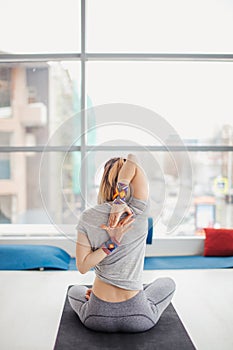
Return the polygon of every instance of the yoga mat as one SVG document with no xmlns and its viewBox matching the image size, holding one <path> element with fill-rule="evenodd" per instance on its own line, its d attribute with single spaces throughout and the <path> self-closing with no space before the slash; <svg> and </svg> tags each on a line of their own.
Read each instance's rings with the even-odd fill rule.
<svg viewBox="0 0 233 350">
<path fill-rule="evenodd" d="M 109 333 L 97 332 L 90 330 L 83 325 L 76 314 L 72 309 L 66 296 L 65 304 L 63 310 L 55 344 L 54 350 L 75 350 L 105 350 L 109 349 L 118 350 L 125 350 L 129 349 L 136 350 L 196 350 L 183 325 L 172 304 L 170 304 L 164 312 L 156 325 L 151 329 L 145 332 L 137 333 Z"/>
</svg>

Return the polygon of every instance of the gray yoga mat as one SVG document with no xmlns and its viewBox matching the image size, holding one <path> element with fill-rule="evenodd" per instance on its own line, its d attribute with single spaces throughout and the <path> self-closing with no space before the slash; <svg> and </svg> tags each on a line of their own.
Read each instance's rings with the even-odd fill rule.
<svg viewBox="0 0 233 350">
<path fill-rule="evenodd" d="M 114 350 L 125 350 L 129 349 L 136 350 L 196 350 L 183 325 L 172 304 L 169 305 L 162 315 L 158 323 L 151 329 L 145 332 L 137 333 L 109 333 L 97 332 L 87 329 L 81 322 L 76 314 L 70 306 L 67 295 L 66 298 L 60 323 L 54 348 L 54 350 L 105 350 L 109 349 Z"/>
</svg>

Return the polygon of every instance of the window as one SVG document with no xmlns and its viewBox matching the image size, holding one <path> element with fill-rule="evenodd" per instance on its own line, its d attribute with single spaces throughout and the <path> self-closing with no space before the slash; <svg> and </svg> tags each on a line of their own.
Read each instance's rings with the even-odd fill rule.
<svg viewBox="0 0 233 350">
<path fill-rule="evenodd" d="M 44 1 L 36 2 L 10 0 L 2 7 L 0 28 L 4 36 L 1 41 L 0 56 L 0 224 L 34 224 L 75 225 L 82 210 L 95 203 L 104 162 L 115 155 L 125 156 L 130 152 L 136 152 L 147 172 L 151 191 L 151 214 L 156 224 L 154 236 L 193 236 L 202 234 L 197 220 L 208 223 L 210 210 L 200 211 L 201 206 L 207 202 L 209 206 L 214 206 L 214 226 L 232 227 L 233 197 L 232 173 L 233 165 L 233 127 L 232 120 L 233 62 L 231 34 L 233 30 L 233 5 L 228 1 L 211 1 L 159 0 L 133 1 L 91 0 Z"/>
<path fill-rule="evenodd" d="M 73 215 L 79 215 L 81 208 L 79 179 L 80 175 L 80 152 L 46 152 L 42 154 L 41 152 L 11 152 L 9 153 L 1 153 L 0 158 L 1 203 L 0 208 L 2 215 L 1 223 L 6 223 L 7 219 L 9 223 L 16 224 L 59 224 L 57 225 L 73 224 L 75 218 Z"/>
</svg>

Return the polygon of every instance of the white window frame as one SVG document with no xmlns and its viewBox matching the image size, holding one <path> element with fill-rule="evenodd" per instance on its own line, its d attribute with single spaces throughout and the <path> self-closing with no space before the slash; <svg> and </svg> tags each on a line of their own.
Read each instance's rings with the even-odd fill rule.
<svg viewBox="0 0 233 350">
<path fill-rule="evenodd" d="M 93 61 L 176 61 L 229 62 L 233 62 L 233 54 L 207 54 L 147 53 L 90 53 L 86 52 L 86 0 L 81 0 L 81 53 L 49 54 L 4 54 L 0 55 L 0 63 L 37 62 L 72 60 L 81 62 L 81 141 L 81 145 L 67 148 L 62 146 L 58 147 L 47 147 L 47 151 L 76 151 L 81 152 L 82 167 L 81 168 L 81 189 L 82 195 L 81 209 L 84 210 L 86 206 L 87 192 L 87 183 L 86 181 L 88 169 L 86 160 L 86 154 L 89 149 L 86 138 L 86 98 L 87 94 L 86 89 L 86 61 Z M 74 246 L 74 242 L 61 235 L 53 225 L 30 225 L 2 224 L 0 227 L 0 241 L 2 244 L 7 243 L 14 243 L 23 244 L 27 243 L 36 244 L 50 244 L 60 246 L 67 250 L 73 257 L 75 253 Z M 153 240 L 153 244 L 147 247 L 147 255 L 198 255 L 203 253 L 204 237 L 180 237 L 159 237 Z M 225 152 L 233 152 L 233 146 L 188 146 L 184 147 L 171 147 L 169 150 L 178 151 L 186 150 L 192 152 L 200 151 Z M 32 147 L 10 147 L 0 146 L 0 152 L 40 152 L 44 151 L 43 147 L 38 146 Z M 137 146 L 126 147 L 112 146 L 97 146 L 94 150 L 105 151 L 120 149 L 131 152 L 139 150 Z M 148 146 L 147 149 L 154 151 L 167 151 L 161 146 Z M 75 225 L 69 225 L 71 232 L 75 232 Z"/>
</svg>

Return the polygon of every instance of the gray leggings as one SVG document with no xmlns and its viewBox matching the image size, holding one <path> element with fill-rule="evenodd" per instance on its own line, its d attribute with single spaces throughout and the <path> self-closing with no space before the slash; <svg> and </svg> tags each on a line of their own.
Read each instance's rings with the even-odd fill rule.
<svg viewBox="0 0 233 350">
<path fill-rule="evenodd" d="M 68 292 L 68 298 L 71 306 L 77 314 L 84 325 L 88 328 L 96 331 L 111 332 L 140 332 L 145 331 L 153 327 L 158 321 L 162 313 L 170 303 L 175 291 L 175 282 L 170 278 L 158 278 L 153 282 L 144 286 L 144 289 L 128 300 L 120 302 L 107 302 L 100 299 L 92 292 L 88 301 L 85 298 L 87 287 L 79 285 L 75 285 L 70 288 Z"/>
</svg>

